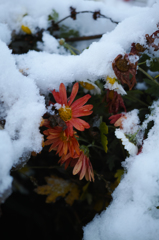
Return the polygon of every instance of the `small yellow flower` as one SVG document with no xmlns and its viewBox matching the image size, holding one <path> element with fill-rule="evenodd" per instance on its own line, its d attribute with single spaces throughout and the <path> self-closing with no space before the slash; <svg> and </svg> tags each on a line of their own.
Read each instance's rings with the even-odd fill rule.
<svg viewBox="0 0 159 240">
<path fill-rule="evenodd" d="M 29 27 L 28 27 L 24 25 L 22 25 L 21 28 L 21 30 L 27 34 L 32 34 L 32 33 Z"/>
<path fill-rule="evenodd" d="M 111 91 L 116 91 L 117 93 L 122 95 L 127 94 L 124 89 L 118 82 L 118 81 L 114 76 L 114 78 L 107 76 L 106 80 L 106 84 L 104 86 L 105 88 L 110 90 Z"/>
<path fill-rule="evenodd" d="M 84 88 L 88 90 L 92 90 L 96 87 L 92 84 L 87 82 L 80 81 L 80 85 Z"/>
<path fill-rule="evenodd" d="M 87 80 L 85 81 L 80 81 L 80 85 L 83 87 L 83 91 L 86 93 L 90 91 L 91 94 L 100 94 L 101 93 L 101 89 L 94 83 L 90 82 L 92 81 Z"/>
<path fill-rule="evenodd" d="M 108 82 L 113 85 L 116 81 L 116 79 L 114 78 L 112 78 L 108 76 L 107 79 Z"/>
</svg>

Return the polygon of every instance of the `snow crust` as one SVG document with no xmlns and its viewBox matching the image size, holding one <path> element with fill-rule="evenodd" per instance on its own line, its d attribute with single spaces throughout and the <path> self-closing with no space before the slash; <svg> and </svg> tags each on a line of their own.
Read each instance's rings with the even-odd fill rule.
<svg viewBox="0 0 159 240">
<path fill-rule="evenodd" d="M 0 40 L 0 49 L 1 53 L 0 68 L 0 120 L 4 120 L 4 118 L 6 122 L 4 130 L 0 130 L 0 153 L 1 151 L 0 160 L 0 197 L 1 199 L 3 194 L 11 185 L 11 178 L 9 175 L 10 169 L 20 163 L 24 163 L 30 155 L 31 151 L 39 152 L 42 148 L 41 145 L 42 141 L 42 137 L 39 131 L 39 127 L 42 115 L 44 114 L 45 110 L 44 98 L 39 95 L 39 91 L 33 79 L 31 79 L 22 75 L 17 68 L 13 56 L 7 46 Z"/>
<path fill-rule="evenodd" d="M 12 181 L 9 173 L 12 167 L 16 167 L 25 163 L 30 155 L 31 151 L 39 152 L 41 149 L 42 137 L 39 131 L 39 127 L 42 115 L 46 112 L 44 98 L 41 94 L 47 94 L 53 89 L 58 90 L 61 81 L 66 85 L 75 81 L 84 81 L 89 80 L 94 81 L 100 78 L 115 77 L 112 68 L 112 62 L 118 54 L 125 54 L 130 48 L 132 42 L 145 43 L 145 34 L 151 34 L 157 30 L 156 25 L 159 21 L 158 8 L 159 10 L 159 1 L 153 4 L 153 1 L 149 1 L 149 7 L 136 7 L 118 0 L 114 0 L 102 2 L 75 0 L 67 0 L 63 1 L 55 0 L 37 0 L 33 1 L 17 0 L 0 0 L 0 50 L 1 54 L 0 67 L 0 121 L 5 119 L 6 123 L 4 129 L 0 130 L 0 197 L 2 200 L 9 195 Z M 126 159 L 125 166 L 127 173 L 113 194 L 113 201 L 106 211 L 96 218 L 84 228 L 84 240 L 124 240 L 129 239 L 152 240 L 158 240 L 159 230 L 159 215 L 157 207 L 159 206 L 159 180 L 158 175 L 159 169 L 158 152 L 159 142 L 157 133 L 159 130 L 159 103 L 154 103 L 154 115 L 149 117 L 155 121 L 154 127 L 150 131 L 148 137 L 144 142 L 142 153 L 138 155 Z M 59 20 L 70 14 L 69 9 L 70 5 L 79 11 L 88 10 L 94 11 L 97 10 L 116 21 L 121 22 L 117 25 L 106 19 L 99 19 L 95 22 L 88 14 L 82 15 L 78 15 L 78 20 L 66 19 L 65 25 L 78 30 L 81 36 L 100 34 L 103 33 L 103 37 L 98 41 L 92 43 L 89 48 L 85 50 L 78 56 L 72 56 L 68 52 L 58 46 L 58 40 L 49 35 L 45 30 L 43 34 L 43 43 L 38 45 L 42 52 L 29 51 L 27 54 L 19 55 L 12 55 L 7 46 L 11 40 L 11 36 L 13 29 L 19 34 L 22 25 L 27 25 L 31 30 L 35 34 L 38 28 L 46 30 L 49 27 L 48 16 L 54 8 L 59 14 Z M 27 76 L 22 75 L 18 69 L 26 73 Z M 83 43 L 82 47 L 86 47 Z"/>
<path fill-rule="evenodd" d="M 154 120 L 154 125 L 148 134 L 148 138 L 144 141 L 142 153 L 133 157 L 127 158 L 123 165 L 125 168 L 126 172 L 118 187 L 117 187 L 113 193 L 113 200 L 110 206 L 102 214 L 95 217 L 93 221 L 84 228 L 84 240 L 96 239 L 97 240 L 103 240 L 107 239 L 112 240 L 118 239 L 119 240 L 125 240 L 127 239 L 132 240 L 136 239 L 147 240 L 158 240 L 159 232 L 159 209 L 157 208 L 159 205 L 159 176 L 158 178 L 159 164 L 158 152 L 159 142 L 158 135 L 155 133 L 159 131 L 159 100 L 153 104 L 152 108 L 154 109 L 148 119 L 148 121 Z"/>
<path fill-rule="evenodd" d="M 51 54 L 47 52 L 41 52 L 31 51 L 27 54 L 15 56 L 17 64 L 20 69 L 24 69 L 27 74 L 36 81 L 39 88 L 45 93 L 50 89 L 54 88 L 58 90 L 59 85 L 62 81 L 65 84 L 75 81 L 85 81 L 88 79 L 94 81 L 100 78 L 106 78 L 107 76 L 114 77 L 114 73 L 112 69 L 112 62 L 118 54 L 125 54 L 130 48 L 132 42 L 138 42 L 144 45 L 145 41 L 144 37 L 146 33 L 151 34 L 157 29 L 156 25 L 159 21 L 158 12 L 158 4 L 154 4 L 152 8 L 144 7 L 146 8 L 140 8 L 140 12 L 134 11 L 132 17 L 132 11 L 129 16 L 116 26 L 114 30 L 103 35 L 99 42 L 94 42 L 90 45 L 89 49 L 84 50 L 80 55 L 76 56 L 70 55 L 70 56 L 55 54 L 57 53 Z M 94 3 L 93 1 L 88 3 Z M 134 9 L 138 9 L 137 7 Z M 81 24 L 81 28 L 83 27 Z"/>
</svg>

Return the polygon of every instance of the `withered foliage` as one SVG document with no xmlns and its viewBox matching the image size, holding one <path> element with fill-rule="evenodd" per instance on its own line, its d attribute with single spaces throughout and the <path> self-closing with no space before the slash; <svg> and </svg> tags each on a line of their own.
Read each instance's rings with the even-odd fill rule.
<svg viewBox="0 0 159 240">
<path fill-rule="evenodd" d="M 76 15 L 77 13 L 75 8 L 71 7 L 70 6 L 71 18 L 74 20 L 76 20 Z"/>
<path fill-rule="evenodd" d="M 112 67 L 116 76 L 121 83 L 122 84 L 127 84 L 130 91 L 133 88 L 136 83 L 136 77 L 137 65 L 137 61 L 134 63 L 132 63 L 129 59 L 130 56 L 134 56 L 135 58 L 135 55 L 131 53 L 127 54 L 124 55 L 124 56 L 120 54 L 115 58 L 112 64 Z"/>
<path fill-rule="evenodd" d="M 132 54 L 140 56 L 142 52 L 144 52 L 146 49 L 144 46 L 138 43 L 132 43 L 131 47 L 131 51 L 130 51 Z"/>
<path fill-rule="evenodd" d="M 107 103 L 107 106 L 109 110 L 109 113 L 113 113 L 114 114 L 118 113 L 121 108 L 124 109 L 125 113 L 126 112 L 126 108 L 123 100 L 121 96 L 121 95 L 116 92 L 112 90 L 107 89 L 107 91 L 105 99 Z"/>
<path fill-rule="evenodd" d="M 159 30 L 158 30 L 153 33 L 153 34 L 149 36 L 149 34 L 147 34 L 145 35 L 147 42 L 148 46 L 150 47 L 150 46 L 154 48 L 154 52 L 155 51 L 159 50 Z M 158 39 L 158 43 L 157 41 Z"/>
<path fill-rule="evenodd" d="M 100 18 L 100 11 L 95 11 L 93 14 L 93 19 L 96 20 L 98 18 Z"/>
</svg>

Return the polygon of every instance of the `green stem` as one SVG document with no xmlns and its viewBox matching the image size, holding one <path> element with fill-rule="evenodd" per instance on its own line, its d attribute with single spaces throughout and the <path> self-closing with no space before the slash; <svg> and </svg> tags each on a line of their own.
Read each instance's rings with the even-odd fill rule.
<svg viewBox="0 0 159 240">
<path fill-rule="evenodd" d="M 67 43 L 68 46 L 73 49 L 80 53 L 81 53 L 79 50 Z"/>
<path fill-rule="evenodd" d="M 146 63 L 146 61 L 144 62 L 138 63 L 138 66 Z"/>
<path fill-rule="evenodd" d="M 137 98 L 130 96 L 132 97 L 129 97 L 125 95 L 125 96 L 122 97 L 125 98 L 126 98 L 130 100 L 133 99 L 136 101 L 137 101 L 146 106 L 148 107 L 150 106 Z"/>
<path fill-rule="evenodd" d="M 104 151 L 104 149 L 102 147 L 95 145 L 90 144 L 86 147 L 94 147 Z"/>
<path fill-rule="evenodd" d="M 70 47 L 66 42 L 64 45 L 64 47 L 65 47 L 70 51 L 72 55 L 77 55 Z"/>
<path fill-rule="evenodd" d="M 79 141 L 83 141 L 89 143 L 88 141 L 81 137 L 78 138 Z"/>
<path fill-rule="evenodd" d="M 111 128 L 115 130 L 116 128 L 116 127 L 109 125 L 106 126 L 109 128 Z"/>
<path fill-rule="evenodd" d="M 138 67 L 138 70 L 142 72 L 144 74 L 151 80 L 158 85 L 159 85 L 159 84 L 156 80 L 155 82 L 155 79 L 150 76 L 147 72 L 142 69 L 143 68 Z"/>
</svg>

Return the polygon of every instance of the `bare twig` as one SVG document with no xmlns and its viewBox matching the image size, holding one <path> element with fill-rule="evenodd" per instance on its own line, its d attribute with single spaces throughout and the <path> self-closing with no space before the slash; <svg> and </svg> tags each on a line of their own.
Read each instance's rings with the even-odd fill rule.
<svg viewBox="0 0 159 240">
<path fill-rule="evenodd" d="M 104 18 L 108 19 L 112 22 L 116 24 L 120 23 L 113 20 L 113 19 L 104 15 L 100 13 L 99 14 L 100 16 Z M 55 23 L 56 24 L 58 25 L 60 23 L 68 18 L 69 18 L 73 15 L 69 15 L 64 18 Z M 87 13 L 91 13 L 91 14 L 95 12 L 93 11 L 79 11 L 81 12 L 76 12 L 76 14 Z"/>
<path fill-rule="evenodd" d="M 88 40 L 100 38 L 102 37 L 102 34 L 98 34 L 100 35 L 85 36 L 79 37 L 65 38 L 65 41 L 68 42 L 79 41 Z"/>
</svg>

